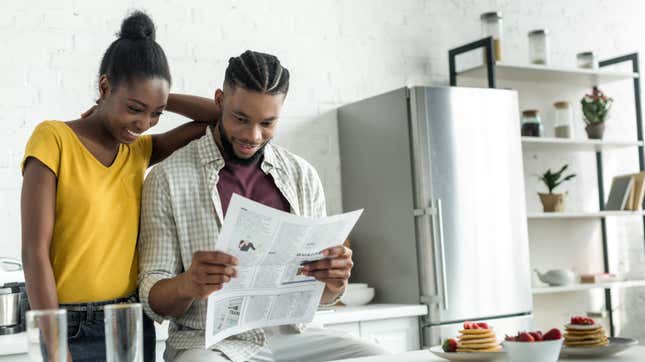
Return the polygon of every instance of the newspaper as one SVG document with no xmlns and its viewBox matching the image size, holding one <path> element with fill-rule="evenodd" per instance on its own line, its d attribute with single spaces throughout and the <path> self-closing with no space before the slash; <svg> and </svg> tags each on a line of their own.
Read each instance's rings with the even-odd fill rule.
<svg viewBox="0 0 645 362">
<path fill-rule="evenodd" d="M 216 244 L 216 250 L 238 257 L 237 276 L 208 298 L 205 338 L 205 348 L 209 348 L 225 338 L 253 329 L 281 325 L 311 322 L 319 304 L 325 284 L 301 273 L 303 263 L 323 259 L 322 251 L 327 248 L 342 244 L 361 215 L 362 210 L 316 219 L 299 216 L 274 209 L 233 193 L 224 221 L 219 238 Z"/>
</svg>

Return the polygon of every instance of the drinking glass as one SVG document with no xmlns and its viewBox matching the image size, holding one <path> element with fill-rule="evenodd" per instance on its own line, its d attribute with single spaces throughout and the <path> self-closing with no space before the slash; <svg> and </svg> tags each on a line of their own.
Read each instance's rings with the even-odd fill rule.
<svg viewBox="0 0 645 362">
<path fill-rule="evenodd" d="M 26 312 L 27 325 L 28 353 L 30 362 L 39 362 L 43 361 L 52 362 L 67 362 L 67 314 L 65 309 L 52 309 L 50 310 L 32 310 Z"/>
<path fill-rule="evenodd" d="M 118 304 L 108 305 L 104 307 L 105 336 L 106 346 L 106 356 L 108 362 L 143 362 L 143 331 L 142 308 L 141 303 L 134 303 L 132 304 Z"/>
</svg>

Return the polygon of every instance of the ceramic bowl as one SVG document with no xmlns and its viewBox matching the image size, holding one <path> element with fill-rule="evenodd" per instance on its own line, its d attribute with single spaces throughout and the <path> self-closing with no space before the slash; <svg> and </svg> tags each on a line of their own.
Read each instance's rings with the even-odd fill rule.
<svg viewBox="0 0 645 362">
<path fill-rule="evenodd" d="M 515 342 L 503 341 L 503 350 L 507 352 L 509 361 L 516 362 L 557 362 L 563 342 L 563 338 L 559 340 L 555 340 L 534 342 Z"/>
<path fill-rule="evenodd" d="M 365 286 L 366 287 L 348 287 L 345 292 L 340 301 L 347 306 L 357 306 L 364 305 L 370 302 L 374 298 L 375 292 L 374 288 Z"/>
</svg>

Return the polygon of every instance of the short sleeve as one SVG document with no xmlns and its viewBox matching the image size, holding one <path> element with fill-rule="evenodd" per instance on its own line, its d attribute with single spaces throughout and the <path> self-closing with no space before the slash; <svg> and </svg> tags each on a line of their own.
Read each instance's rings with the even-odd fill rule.
<svg viewBox="0 0 645 362">
<path fill-rule="evenodd" d="M 42 122 L 36 127 L 28 141 L 26 146 L 24 155 L 21 164 L 21 170 L 24 174 L 25 161 L 30 157 L 37 159 L 48 167 L 58 178 L 62 147 L 62 141 L 59 134 L 57 134 L 54 127 L 48 122 Z"/>
<path fill-rule="evenodd" d="M 143 135 L 136 141 L 139 150 L 146 163 L 146 167 L 149 165 L 152 154 L 153 144 L 151 135 Z"/>
</svg>

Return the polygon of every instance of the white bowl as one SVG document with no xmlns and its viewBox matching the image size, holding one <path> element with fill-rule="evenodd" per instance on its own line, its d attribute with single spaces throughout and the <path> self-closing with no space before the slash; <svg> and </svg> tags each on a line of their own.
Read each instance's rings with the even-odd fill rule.
<svg viewBox="0 0 645 362">
<path fill-rule="evenodd" d="M 368 287 L 368 284 L 366 283 L 348 283 L 347 287 L 348 291 L 350 289 L 363 289 Z"/>
<path fill-rule="evenodd" d="M 504 341 L 503 344 L 504 351 L 508 353 L 509 362 L 556 362 L 558 360 L 563 342 L 563 338 L 559 340 L 555 340 L 534 342 L 516 342 Z"/>
<path fill-rule="evenodd" d="M 375 292 L 374 288 L 370 287 L 362 287 L 360 288 L 347 288 L 344 294 L 340 299 L 342 303 L 348 306 L 357 306 L 364 305 L 370 302 L 374 298 Z"/>
</svg>

